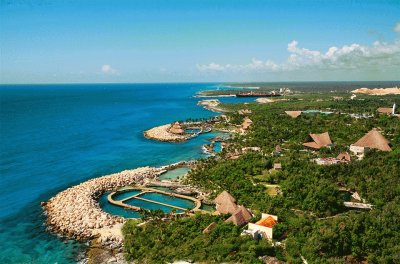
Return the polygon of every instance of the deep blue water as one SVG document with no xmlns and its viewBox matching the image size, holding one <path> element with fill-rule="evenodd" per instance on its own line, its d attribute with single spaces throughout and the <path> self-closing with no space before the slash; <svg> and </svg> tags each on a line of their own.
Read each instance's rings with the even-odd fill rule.
<svg viewBox="0 0 400 264">
<path fill-rule="evenodd" d="M 0 86 L 0 137 L 1 141 L 0 172 L 1 179 L 0 190 L 0 249 L 0 263 L 72 263 L 85 246 L 81 244 L 61 239 L 45 231 L 44 218 L 39 204 L 65 188 L 91 178 L 141 166 L 163 165 L 178 161 L 205 157 L 200 148 L 212 134 L 206 134 L 185 143 L 162 143 L 148 140 L 143 137 L 143 131 L 154 126 L 188 118 L 202 118 L 216 115 L 196 105 L 199 98 L 192 98 L 197 91 L 215 88 L 213 84 L 94 84 L 92 85 L 34 85 Z"/>
</svg>

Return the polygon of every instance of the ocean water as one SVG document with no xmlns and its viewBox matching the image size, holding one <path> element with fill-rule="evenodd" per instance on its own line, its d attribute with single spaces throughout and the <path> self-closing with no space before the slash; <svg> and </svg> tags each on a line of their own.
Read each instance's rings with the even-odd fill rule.
<svg viewBox="0 0 400 264">
<path fill-rule="evenodd" d="M 207 143 L 212 134 L 206 134 L 185 143 L 164 143 L 148 140 L 143 137 L 143 131 L 154 126 L 192 118 L 203 118 L 217 115 L 196 105 L 199 98 L 192 98 L 196 92 L 216 88 L 214 84 L 95 84 L 91 85 L 0 85 L 0 137 L 1 141 L 0 158 L 0 201 L 0 263 L 74 263 L 85 250 L 84 244 L 60 238 L 46 231 L 40 202 L 45 201 L 64 189 L 91 178 L 141 166 L 159 166 L 182 160 L 196 159 L 205 157 L 200 145 Z"/>
</svg>

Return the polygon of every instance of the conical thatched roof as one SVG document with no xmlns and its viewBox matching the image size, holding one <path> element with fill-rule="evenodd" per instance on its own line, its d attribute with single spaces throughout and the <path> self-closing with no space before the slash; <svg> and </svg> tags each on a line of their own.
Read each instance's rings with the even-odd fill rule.
<svg viewBox="0 0 400 264">
<path fill-rule="evenodd" d="M 371 130 L 364 136 L 355 143 L 353 145 L 355 146 L 371 148 L 376 149 L 383 151 L 391 151 L 391 149 L 389 145 L 390 142 L 375 128 Z"/>
<path fill-rule="evenodd" d="M 169 132 L 176 134 L 183 134 L 184 132 L 184 131 L 181 126 L 179 122 L 176 122 L 170 127 Z"/>
<path fill-rule="evenodd" d="M 301 115 L 302 111 L 285 111 L 285 113 L 293 118 L 296 118 Z"/>
<path fill-rule="evenodd" d="M 218 195 L 215 199 L 216 207 L 217 211 L 223 214 L 231 213 L 232 214 L 236 211 L 238 207 L 235 202 L 236 202 L 235 198 L 231 196 L 228 192 L 224 191 L 222 193 Z"/>
<path fill-rule="evenodd" d="M 309 142 L 303 143 L 304 146 L 316 149 L 319 149 L 328 145 L 332 144 L 332 142 L 331 140 L 328 132 L 324 132 L 326 133 L 316 134 L 309 134 L 309 135 L 313 141 Z"/>
<path fill-rule="evenodd" d="M 351 161 L 351 158 L 348 152 L 344 152 L 340 153 L 337 157 L 337 159 L 341 160 L 350 161 Z"/>
<path fill-rule="evenodd" d="M 251 213 L 243 206 L 239 206 L 236 211 L 232 214 L 232 216 L 228 218 L 225 222 L 231 222 L 236 225 L 239 226 L 243 226 L 241 225 L 247 224 L 252 217 Z"/>
<path fill-rule="evenodd" d="M 234 202 L 236 202 L 235 198 L 226 191 L 221 192 L 217 197 L 216 197 L 214 201 L 216 202 L 214 203 L 220 203 L 220 204 L 226 201 L 227 200 Z"/>
</svg>

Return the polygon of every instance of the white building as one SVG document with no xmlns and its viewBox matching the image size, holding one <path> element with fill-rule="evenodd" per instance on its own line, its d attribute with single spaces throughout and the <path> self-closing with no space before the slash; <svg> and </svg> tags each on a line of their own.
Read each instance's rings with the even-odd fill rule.
<svg viewBox="0 0 400 264">
<path fill-rule="evenodd" d="M 248 232 L 252 234 L 257 234 L 261 235 L 262 238 L 272 240 L 273 238 L 273 226 L 277 224 L 278 222 L 278 218 L 276 215 L 272 215 L 263 213 L 261 218 L 258 222 L 254 223 L 249 223 L 248 226 Z"/>
</svg>

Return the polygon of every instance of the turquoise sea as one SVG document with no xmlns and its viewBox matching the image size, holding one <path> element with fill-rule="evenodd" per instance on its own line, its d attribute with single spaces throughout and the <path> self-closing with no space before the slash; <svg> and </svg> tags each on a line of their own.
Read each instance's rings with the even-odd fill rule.
<svg viewBox="0 0 400 264">
<path fill-rule="evenodd" d="M 0 85 L 0 134 L 1 142 L 0 173 L 1 177 L 0 192 L 0 263 L 74 263 L 83 256 L 84 244 L 60 238 L 47 232 L 40 203 L 47 200 L 63 189 L 91 178 L 141 166 L 153 166 L 164 165 L 182 160 L 198 159 L 204 157 L 201 147 L 211 135 L 203 136 L 184 143 L 164 143 L 147 140 L 142 135 L 143 131 L 154 126 L 169 123 L 175 120 L 184 120 L 188 118 L 203 118 L 217 115 L 196 105 L 199 98 L 193 98 L 196 92 L 216 88 L 216 84 L 97 84 L 85 85 Z"/>
</svg>

